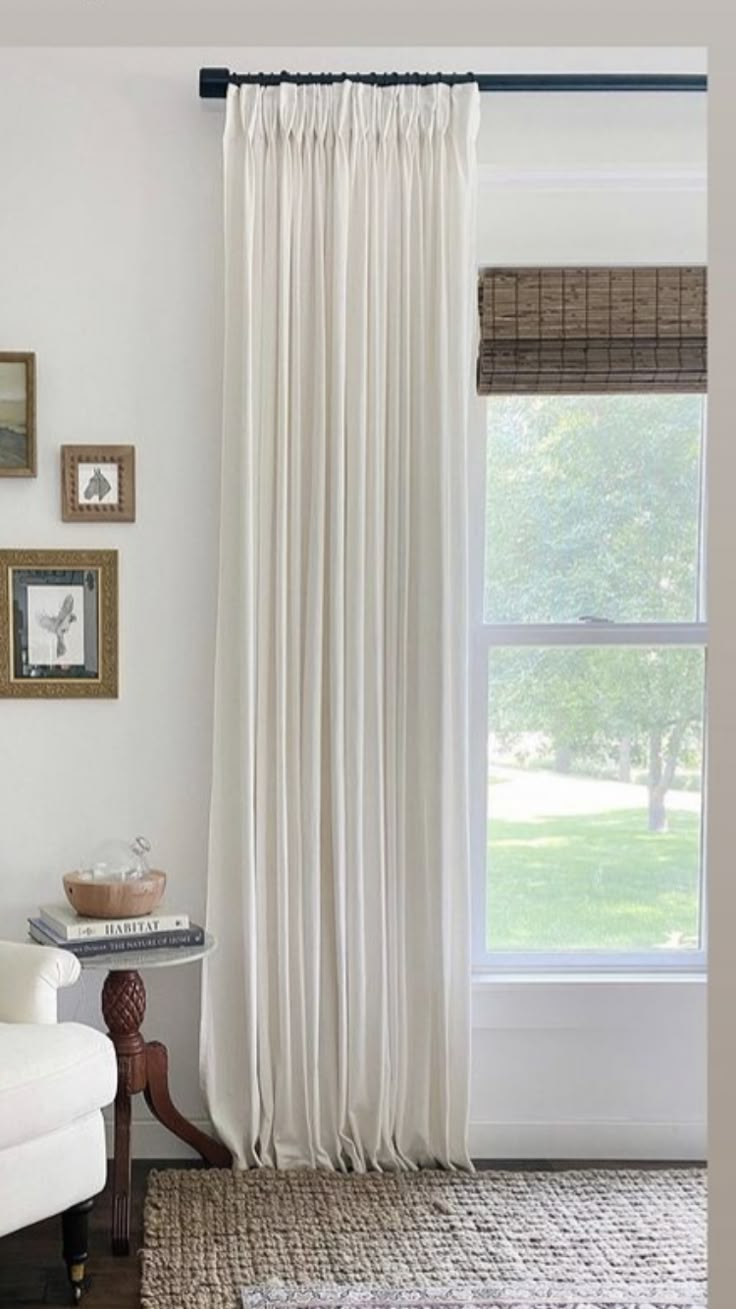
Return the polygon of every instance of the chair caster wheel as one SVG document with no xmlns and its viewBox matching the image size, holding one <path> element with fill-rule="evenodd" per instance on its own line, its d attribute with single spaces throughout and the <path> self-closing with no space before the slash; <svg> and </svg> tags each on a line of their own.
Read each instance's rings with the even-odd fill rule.
<svg viewBox="0 0 736 1309">
<path fill-rule="evenodd" d="M 70 1303 L 73 1305 L 79 1305 L 85 1293 L 89 1288 L 90 1283 L 89 1279 L 85 1276 L 84 1267 L 78 1265 L 70 1269 Z"/>
</svg>

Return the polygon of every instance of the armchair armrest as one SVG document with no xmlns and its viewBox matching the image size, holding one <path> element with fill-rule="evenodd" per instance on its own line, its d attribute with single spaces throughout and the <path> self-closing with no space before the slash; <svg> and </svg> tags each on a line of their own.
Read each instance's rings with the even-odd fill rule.
<svg viewBox="0 0 736 1309">
<path fill-rule="evenodd" d="M 39 945 L 0 941 L 0 1022 L 53 1023 L 57 1021 L 57 990 L 75 982 L 81 971 L 79 960 L 69 952 Z"/>
</svg>

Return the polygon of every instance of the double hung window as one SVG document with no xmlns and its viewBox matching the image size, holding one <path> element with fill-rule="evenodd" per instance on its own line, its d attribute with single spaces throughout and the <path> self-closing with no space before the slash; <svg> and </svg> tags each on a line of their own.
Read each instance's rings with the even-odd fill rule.
<svg viewBox="0 0 736 1309">
<path fill-rule="evenodd" d="M 476 489 L 474 679 L 478 733 L 475 743 L 475 964 L 497 968 L 698 968 L 704 959 L 703 752 L 707 628 L 704 581 L 706 408 L 692 333 L 663 349 L 652 343 L 662 319 L 651 321 L 648 354 L 635 358 L 636 345 L 573 336 L 551 348 L 542 323 L 531 347 L 529 331 L 519 341 L 519 274 L 514 275 L 515 339 L 503 336 L 486 371 L 502 380 L 486 382 L 485 494 Z"/>
</svg>

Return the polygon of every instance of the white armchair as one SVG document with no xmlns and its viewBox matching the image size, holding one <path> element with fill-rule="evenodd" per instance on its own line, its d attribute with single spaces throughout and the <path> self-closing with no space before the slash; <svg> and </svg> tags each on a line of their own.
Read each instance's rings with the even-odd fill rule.
<svg viewBox="0 0 736 1309">
<path fill-rule="evenodd" d="M 94 1196 L 106 1185 L 106 1152 L 102 1108 L 114 1099 L 118 1079 L 113 1045 L 105 1035 L 80 1023 L 57 1023 L 57 990 L 74 982 L 81 972 L 78 960 L 66 952 L 52 948 L 0 941 L 0 1236 L 57 1213 L 62 1215 L 63 1247 L 75 1303 L 82 1295 L 87 1255 L 87 1216 Z"/>
</svg>

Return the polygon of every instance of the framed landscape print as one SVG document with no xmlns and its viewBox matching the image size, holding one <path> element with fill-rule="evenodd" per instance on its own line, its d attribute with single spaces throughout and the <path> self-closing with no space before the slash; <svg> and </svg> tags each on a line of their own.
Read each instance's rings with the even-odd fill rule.
<svg viewBox="0 0 736 1309">
<path fill-rule="evenodd" d="M 36 477 L 35 387 L 35 355 L 31 353 L 0 352 L 0 477 Z"/>
<path fill-rule="evenodd" d="M 66 522 L 99 522 L 104 521 L 131 522 L 135 521 L 135 452 L 133 446 L 99 445 L 66 445 L 61 447 L 62 520 Z"/>
<path fill-rule="evenodd" d="M 118 636 L 117 551 L 0 550 L 0 697 L 83 697 L 116 698 L 118 694 Z"/>
</svg>

